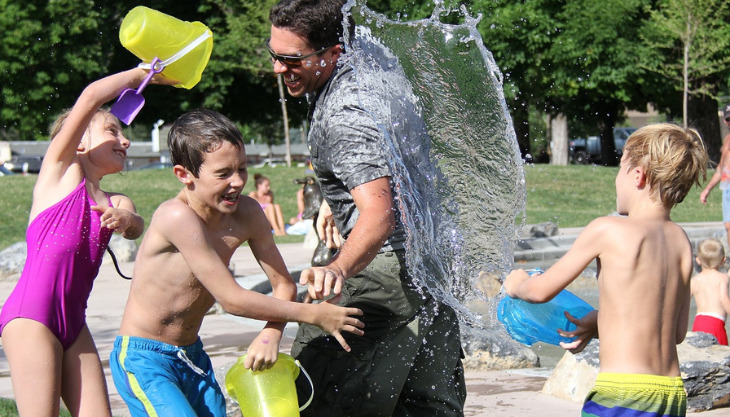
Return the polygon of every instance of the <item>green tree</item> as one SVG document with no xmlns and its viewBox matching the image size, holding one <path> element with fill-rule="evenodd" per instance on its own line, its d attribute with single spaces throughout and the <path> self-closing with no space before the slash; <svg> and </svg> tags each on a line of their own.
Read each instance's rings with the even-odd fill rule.
<svg viewBox="0 0 730 417">
<path fill-rule="evenodd" d="M 201 89 L 207 91 L 205 102 L 206 106 L 222 110 L 233 119 L 247 126 L 247 130 L 263 138 L 269 144 L 280 143 L 284 136 L 283 128 L 270 129 L 274 126 L 283 126 L 282 114 L 277 82 L 265 43 L 270 35 L 269 10 L 279 0 L 265 0 L 258 2 L 243 0 L 209 0 L 205 8 L 211 14 L 210 25 L 215 34 L 219 34 L 210 65 Z M 287 111 L 290 125 L 300 125 L 305 118 L 307 106 L 305 100 L 286 96 Z"/>
<path fill-rule="evenodd" d="M 119 39 L 119 27 L 127 12 L 138 5 L 138 1 L 124 0 L 113 1 L 69 0 L 40 1 L 0 0 L 0 123 L 1 139 L 38 140 L 47 139 L 47 127 L 63 109 L 71 107 L 87 83 L 111 73 L 134 67 L 140 60 L 121 46 Z M 159 118 L 172 120 L 184 109 L 195 106 L 202 101 L 202 95 L 185 94 L 183 89 L 155 88 L 153 94 L 146 92 L 147 100 L 145 108 L 135 120 L 135 124 L 151 123 Z M 198 8 L 170 0 L 160 0 L 152 7 L 184 20 L 202 20 Z"/>
<path fill-rule="evenodd" d="M 645 47 L 640 55 L 642 67 L 658 75 L 678 91 L 682 91 L 682 119 L 685 127 L 691 125 L 700 131 L 714 160 L 718 160 L 720 139 L 719 134 L 719 123 L 715 115 L 717 107 L 716 102 L 717 93 L 723 78 L 723 74 L 727 74 L 730 66 L 730 7 L 725 0 L 662 0 L 656 9 L 650 11 L 650 17 L 640 32 L 641 38 Z M 689 107 L 692 103 L 703 110 L 699 112 Z"/>
<path fill-rule="evenodd" d="M 532 108 L 544 113 L 556 113 L 554 107 L 550 108 L 549 97 L 553 82 L 553 60 L 549 52 L 551 47 L 561 30 L 562 24 L 558 19 L 558 14 L 562 8 L 562 0 L 524 0 L 518 1 L 502 0 L 490 1 L 475 1 L 471 10 L 482 15 L 478 28 L 486 46 L 492 53 L 504 76 L 504 92 L 512 117 L 521 152 L 525 154 L 531 152 L 531 145 L 529 115 Z"/>
<path fill-rule="evenodd" d="M 645 0 L 606 0 L 599 2 L 588 0 L 575 0 L 566 3 L 558 19 L 563 23 L 563 29 L 553 43 L 549 53 L 554 60 L 553 77 L 555 83 L 550 92 L 550 101 L 571 119 L 580 119 L 585 123 L 596 126 L 600 132 L 602 162 L 607 165 L 617 164 L 612 128 L 622 120 L 626 108 L 645 108 L 649 97 L 642 93 L 642 83 L 646 82 L 643 69 L 639 67 L 636 56 L 636 41 L 638 28 L 645 17 L 644 12 Z"/>
<path fill-rule="evenodd" d="M 90 74 L 98 74 L 108 70 L 110 62 L 109 45 L 116 36 L 109 23 L 116 18 L 116 10 L 97 7 L 92 0 L 20 1 L 0 0 L 0 89 L 0 118 L 5 140 L 11 131 L 21 140 L 47 139 L 46 128 L 52 118 L 63 108 L 71 105 L 80 92 L 78 86 L 86 82 Z"/>
</svg>

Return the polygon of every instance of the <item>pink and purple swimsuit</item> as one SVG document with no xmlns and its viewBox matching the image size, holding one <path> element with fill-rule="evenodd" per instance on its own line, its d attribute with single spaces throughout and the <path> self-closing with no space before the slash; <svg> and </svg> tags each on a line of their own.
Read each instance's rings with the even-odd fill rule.
<svg viewBox="0 0 730 417">
<path fill-rule="evenodd" d="M 84 179 L 68 196 L 39 214 L 29 225 L 26 233 L 27 257 L 20 279 L 0 311 L 0 334 L 7 323 L 16 318 L 27 318 L 40 322 L 49 328 L 59 340 L 65 351 L 73 344 L 85 324 L 85 313 L 88 298 L 112 233 L 111 229 L 101 228 L 100 221 L 101 213 L 92 211 L 90 207 L 96 204 L 87 193 Z"/>
</svg>

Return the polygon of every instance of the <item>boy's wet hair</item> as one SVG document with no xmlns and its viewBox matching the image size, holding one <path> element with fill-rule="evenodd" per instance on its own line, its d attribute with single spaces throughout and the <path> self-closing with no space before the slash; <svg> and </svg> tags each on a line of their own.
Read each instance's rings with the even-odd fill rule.
<svg viewBox="0 0 730 417">
<path fill-rule="evenodd" d="M 238 149 L 244 149 L 243 138 L 237 127 L 225 116 L 215 111 L 204 109 L 196 109 L 181 115 L 173 124 L 169 132 L 167 141 L 171 156 L 171 162 L 175 165 L 181 165 L 197 177 L 206 154 L 214 151 L 220 147 L 224 141 L 231 143 Z"/>
<path fill-rule="evenodd" d="M 709 238 L 704 240 L 698 244 L 697 251 L 697 256 L 702 267 L 706 269 L 718 269 L 725 260 L 725 252 L 723 244 L 717 239 L 713 238 Z"/>
<path fill-rule="evenodd" d="M 273 26 L 288 30 L 306 39 L 312 48 L 319 49 L 344 43 L 343 19 L 342 8 L 347 0 L 283 0 L 271 8 L 269 18 Z M 351 16 L 348 16 L 348 27 L 351 37 L 354 32 L 354 24 Z"/>
<path fill-rule="evenodd" d="M 627 140 L 623 150 L 625 162 L 620 169 L 629 169 L 639 166 L 645 169 L 647 183 L 652 191 L 652 197 L 658 197 L 665 207 L 672 208 L 683 200 L 694 184 L 700 185 L 700 178 L 705 181 L 708 158 L 704 144 L 698 132 L 693 129 L 686 129 L 670 123 L 659 123 L 643 127 L 634 132 Z"/>
</svg>

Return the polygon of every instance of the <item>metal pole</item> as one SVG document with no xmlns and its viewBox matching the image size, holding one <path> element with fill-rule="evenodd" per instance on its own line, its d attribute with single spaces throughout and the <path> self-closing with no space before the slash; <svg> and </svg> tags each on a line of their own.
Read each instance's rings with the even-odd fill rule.
<svg viewBox="0 0 730 417">
<path fill-rule="evenodd" d="M 283 118 L 285 143 L 286 147 L 286 151 L 285 160 L 289 168 L 292 164 L 291 155 L 291 148 L 289 132 L 288 116 L 287 112 L 286 103 L 286 97 L 284 93 L 284 89 L 283 82 L 281 74 L 277 74 L 277 79 Z"/>
</svg>

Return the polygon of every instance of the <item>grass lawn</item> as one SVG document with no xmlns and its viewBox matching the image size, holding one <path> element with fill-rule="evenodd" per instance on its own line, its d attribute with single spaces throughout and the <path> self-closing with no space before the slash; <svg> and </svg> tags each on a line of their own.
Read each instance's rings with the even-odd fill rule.
<svg viewBox="0 0 730 417">
<path fill-rule="evenodd" d="M 5 417 L 18 417 L 17 408 L 14 401 L 9 399 L 0 398 L 0 416 Z M 60 413 L 60 417 L 71 417 L 71 415 L 66 409 L 62 409 Z"/>
<path fill-rule="evenodd" d="M 527 223 L 555 222 L 559 227 L 583 227 L 594 218 L 615 212 L 615 197 L 614 180 L 617 168 L 579 165 L 562 166 L 534 165 L 525 167 L 527 200 Z M 169 169 L 133 171 L 106 177 L 101 185 L 105 189 L 123 193 L 131 197 L 140 213 L 148 224 L 156 207 L 163 201 L 175 196 L 182 187 Z M 0 250 L 24 239 L 32 190 L 36 176 L 0 176 Z M 253 175 L 258 172 L 269 178 L 276 197 L 276 202 L 282 206 L 285 221 L 297 214 L 296 193 L 299 186 L 292 181 L 307 175 L 304 168 L 266 167 L 259 169 L 251 168 L 248 182 L 244 190 L 245 195 L 254 189 Z M 721 221 L 721 193 L 717 189 L 712 192 L 707 205 L 702 205 L 699 201 L 700 188 L 694 188 L 685 200 L 673 210 L 673 220 L 680 222 L 696 222 Z M 303 242 L 303 236 L 285 236 L 274 238 L 279 243 Z"/>
<path fill-rule="evenodd" d="M 614 181 L 618 168 L 586 165 L 552 166 L 546 165 L 525 166 L 527 205 L 527 217 L 526 222 L 530 224 L 550 221 L 555 223 L 560 227 L 583 227 L 595 218 L 615 212 L 615 188 Z M 696 222 L 709 222 L 722 221 L 721 204 L 721 191 L 716 187 L 710 195 L 705 206 L 698 201 L 702 187 L 694 187 L 682 203 L 678 204 L 672 211 L 672 219 L 679 223 Z M 708 179 L 714 171 L 709 170 Z M 702 188 L 707 183 L 703 181 Z"/>
</svg>

